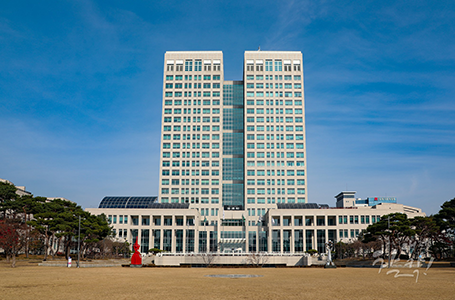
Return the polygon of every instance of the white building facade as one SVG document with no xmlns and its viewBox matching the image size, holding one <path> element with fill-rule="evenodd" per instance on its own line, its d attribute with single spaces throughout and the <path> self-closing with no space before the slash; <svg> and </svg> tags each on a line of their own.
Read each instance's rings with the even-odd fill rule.
<svg viewBox="0 0 455 300">
<path fill-rule="evenodd" d="M 223 55 L 221 51 L 203 51 L 199 52 L 166 52 L 164 62 L 162 122 L 159 197 L 105 197 L 98 208 L 86 209 L 95 214 L 104 213 L 109 217 L 117 239 L 132 242 L 138 237 L 142 253 L 154 247 L 172 253 L 195 253 L 239 251 L 249 253 L 261 252 L 298 254 L 310 249 L 326 252 L 324 245 L 327 240 L 349 242 L 355 240 L 361 231 L 379 220 L 381 216 L 395 212 L 407 213 L 408 217 L 424 216 L 420 209 L 398 204 L 395 199 L 371 198 L 365 200 L 355 199 L 355 192 L 342 192 L 336 196 L 336 208 L 307 202 L 306 169 L 306 144 L 302 53 L 297 51 L 248 51 L 244 53 L 243 80 L 227 81 L 224 77 Z"/>
</svg>

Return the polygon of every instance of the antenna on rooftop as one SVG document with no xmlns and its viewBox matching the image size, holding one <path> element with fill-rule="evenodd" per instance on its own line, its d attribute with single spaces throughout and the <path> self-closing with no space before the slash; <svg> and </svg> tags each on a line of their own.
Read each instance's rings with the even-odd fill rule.
<svg viewBox="0 0 455 300">
<path fill-rule="evenodd" d="M 259 44 L 258 51 L 261 51 L 260 46 Z"/>
</svg>

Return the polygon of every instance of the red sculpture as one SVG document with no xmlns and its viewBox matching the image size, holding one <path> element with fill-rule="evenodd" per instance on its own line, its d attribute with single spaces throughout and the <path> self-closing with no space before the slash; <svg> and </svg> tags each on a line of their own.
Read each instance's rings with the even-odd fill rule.
<svg viewBox="0 0 455 300">
<path fill-rule="evenodd" d="M 138 243 L 138 237 L 136 237 L 136 241 L 133 247 L 133 248 L 135 251 L 133 255 L 132 256 L 131 261 L 131 265 L 138 266 L 142 266 L 142 259 L 140 254 L 138 250 L 140 249 L 140 245 Z"/>
</svg>

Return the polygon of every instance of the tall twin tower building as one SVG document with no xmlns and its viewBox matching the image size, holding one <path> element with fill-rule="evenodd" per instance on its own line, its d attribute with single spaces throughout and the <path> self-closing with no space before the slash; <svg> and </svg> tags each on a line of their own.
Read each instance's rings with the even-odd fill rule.
<svg viewBox="0 0 455 300">
<path fill-rule="evenodd" d="M 156 197 L 110 196 L 104 198 L 97 209 L 88 209 L 91 213 L 107 215 L 117 239 L 133 243 L 137 238 L 141 245 L 141 252 L 145 253 L 153 247 L 167 252 L 155 263 L 163 265 L 177 265 L 191 259 L 172 254 L 240 251 L 247 252 L 289 253 L 296 256 L 280 262 L 296 265 L 305 251 L 315 249 L 321 253 L 326 251 L 325 244 L 327 240 L 349 242 L 354 241 L 362 230 L 380 220 L 381 216 L 394 212 L 406 213 L 410 217 L 424 215 L 419 209 L 396 203 L 396 198 L 355 198 L 355 191 L 345 191 L 337 194 L 336 209 L 326 204 L 307 203 L 306 190 L 306 150 L 302 53 L 293 51 L 274 52 L 270 51 L 248 51 L 244 53 L 243 80 L 227 81 L 224 77 L 223 54 L 219 51 L 196 52 L 166 52 L 164 64 L 162 124 L 159 195 L 157 204 Z"/>
<path fill-rule="evenodd" d="M 164 66 L 163 101 L 159 198 L 160 203 L 186 203 L 199 210 L 203 219 L 210 225 L 214 225 L 221 219 L 242 223 L 246 221 L 252 226 L 271 208 L 276 208 L 278 203 L 306 203 L 306 162 L 303 69 L 302 53 L 298 51 L 246 51 L 244 55 L 243 80 L 227 81 L 224 77 L 223 53 L 219 51 L 196 51 L 192 52 L 166 52 Z"/>
</svg>

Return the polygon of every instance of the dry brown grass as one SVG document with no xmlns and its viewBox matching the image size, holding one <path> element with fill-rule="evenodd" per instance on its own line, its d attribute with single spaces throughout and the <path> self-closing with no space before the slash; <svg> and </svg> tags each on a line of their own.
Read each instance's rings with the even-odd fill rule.
<svg viewBox="0 0 455 300">
<path fill-rule="evenodd" d="M 15 269 L 9 268 L 4 259 L 0 264 L 0 299 L 176 299 L 455 299 L 455 268 L 431 268 L 424 274 L 425 269 L 420 269 L 420 275 L 416 284 L 416 278 L 404 277 L 395 278 L 393 274 L 387 275 L 385 269 L 378 275 L 378 269 L 342 268 L 332 269 L 310 268 L 290 268 L 268 269 L 244 268 L 232 269 L 210 268 L 199 269 L 191 268 L 86 268 L 38 267 L 36 263 L 20 261 Z M 234 279 L 204 277 L 210 274 L 250 274 L 263 275 L 263 277 Z M 402 270 L 402 273 L 412 274 L 413 269 Z"/>
</svg>

